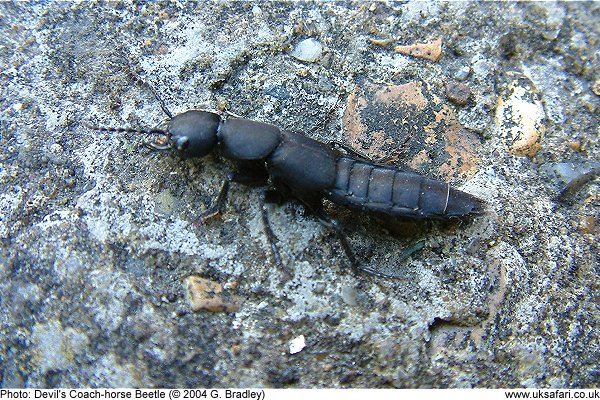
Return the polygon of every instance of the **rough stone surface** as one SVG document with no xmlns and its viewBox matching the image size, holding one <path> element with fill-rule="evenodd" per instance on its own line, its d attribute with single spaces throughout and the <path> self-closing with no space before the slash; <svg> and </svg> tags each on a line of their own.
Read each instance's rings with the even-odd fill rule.
<svg viewBox="0 0 600 400">
<path fill-rule="evenodd" d="M 424 81 L 416 80 L 400 85 L 377 85 L 373 84 L 357 85 L 355 89 L 348 97 L 343 119 L 344 139 L 354 150 L 375 161 L 402 164 L 422 173 L 428 173 L 440 179 L 452 181 L 458 178 L 464 179 L 471 178 L 479 169 L 479 153 L 481 149 L 481 141 L 480 137 L 461 126 L 453 108 L 434 93 Z"/>
<path fill-rule="evenodd" d="M 91 4 L 87 2 L 0 3 L 0 386 L 7 387 L 139 386 L 404 387 L 595 387 L 600 379 L 598 317 L 600 187 L 596 179 L 585 183 L 563 203 L 556 198 L 565 185 L 545 167 L 564 162 L 598 162 L 599 99 L 593 88 L 598 79 L 598 2 L 483 3 L 391 2 L 365 3 L 321 2 L 155 2 Z M 401 225 L 329 207 L 346 227 L 358 259 L 372 270 L 394 272 L 401 280 L 353 274 L 336 237 L 295 203 L 266 206 L 285 267 L 274 263 L 262 224 L 259 201 L 263 190 L 233 185 L 222 218 L 203 224 L 198 223 L 231 169 L 214 155 L 198 161 L 149 152 L 141 135 L 100 133 L 86 128 L 82 122 L 108 126 L 151 128 L 166 118 L 149 90 L 132 79 L 131 69 L 151 82 L 174 114 L 192 108 L 223 109 L 290 130 L 302 130 L 321 141 L 346 141 L 341 119 L 350 94 L 369 85 L 400 86 L 422 81 L 428 103 L 455 115 L 455 120 L 441 119 L 428 135 L 441 138 L 451 125 L 480 142 L 472 148 L 477 167 L 467 174 L 456 173 L 466 154 L 440 174 L 439 163 L 422 164 L 422 172 L 445 179 L 487 201 L 488 213 L 467 224 L 408 223 Z M 534 157 L 517 157 L 508 152 L 494 117 L 502 80 L 509 71 L 524 75 L 537 87 L 546 117 L 544 138 Z M 242 300 L 238 311 L 226 313 L 191 312 L 184 278 L 195 275 L 222 285 L 237 281 L 235 292 Z M 399 43 L 422 43 L 428 38 L 442 38 L 444 55 L 436 62 L 395 53 L 393 46 L 370 43 L 369 38 L 398 38 Z M 308 37 L 320 41 L 324 51 L 316 63 L 303 63 L 289 55 L 295 45 Z M 445 83 L 455 76 L 472 90 L 469 102 L 458 108 L 445 99 Z M 377 113 L 383 103 L 373 103 L 371 133 L 390 124 L 391 116 Z M 407 117 L 416 138 L 426 137 L 423 115 L 416 112 Z M 441 143 L 413 142 L 434 161 Z M 405 260 L 402 249 L 424 240 L 424 248 Z M 289 343 L 304 335 L 303 351 L 290 355 Z M 405 138 L 394 136 L 392 129 L 381 134 L 397 145 Z M 394 156 L 380 145 L 381 158 Z"/>
</svg>

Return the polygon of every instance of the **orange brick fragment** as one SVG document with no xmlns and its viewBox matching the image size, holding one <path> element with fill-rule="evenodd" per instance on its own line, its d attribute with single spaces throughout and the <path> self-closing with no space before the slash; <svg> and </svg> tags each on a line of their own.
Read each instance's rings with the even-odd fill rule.
<svg viewBox="0 0 600 400">
<path fill-rule="evenodd" d="M 442 38 L 437 39 L 423 43 L 416 43 L 411 45 L 399 46 L 395 46 L 395 51 L 403 54 L 408 55 L 415 57 L 427 59 L 435 62 L 438 61 L 441 56 L 442 52 Z"/>
</svg>

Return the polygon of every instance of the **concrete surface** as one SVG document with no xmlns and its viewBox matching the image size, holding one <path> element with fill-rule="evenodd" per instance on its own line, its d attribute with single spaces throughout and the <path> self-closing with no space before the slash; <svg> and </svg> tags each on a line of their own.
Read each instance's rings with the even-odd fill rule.
<svg viewBox="0 0 600 400">
<path fill-rule="evenodd" d="M 1 387 L 141 386 L 394 387 L 586 387 L 600 383 L 598 319 L 599 187 L 591 166 L 599 160 L 599 3 L 586 3 L 262 2 L 138 3 L 41 2 L 37 3 L 0 3 L 1 154 L 0 163 L 0 376 Z M 399 277 L 395 279 L 353 274 L 337 239 L 296 203 L 266 206 L 285 266 L 280 268 L 273 262 L 258 210 L 262 190 L 233 185 L 224 215 L 206 224 L 198 223 L 231 167 L 214 157 L 192 161 L 147 151 L 142 135 L 101 133 L 84 127 L 84 121 L 103 126 L 152 127 L 166 119 L 152 93 L 132 79 L 128 67 L 149 80 L 175 114 L 191 108 L 224 109 L 242 116 L 297 130 L 324 141 L 345 141 L 342 119 L 350 93 L 365 85 L 403 85 L 422 81 L 439 108 L 448 109 L 477 145 L 469 148 L 478 166 L 467 175 L 446 171 L 453 184 L 487 201 L 488 213 L 465 224 L 414 223 L 389 224 L 328 206 L 349 231 L 350 241 L 363 265 Z M 235 306 L 192 311 L 190 287 L 219 288 L 210 301 L 236 299 Z M 442 44 L 438 61 L 393 51 L 396 45 L 426 54 L 430 42 Z M 424 134 L 407 119 L 387 114 L 372 125 L 384 127 L 392 117 L 420 138 Z M 560 203 L 556 198 L 565 185 L 582 174 L 593 173 Z M 293 54 L 317 59 L 312 63 L 290 55 L 305 38 L 321 44 Z M 422 239 L 426 246 L 405 260 L 401 257 L 405 249 Z M 191 275 L 209 281 L 197 286 L 185 285 Z M 402 150 L 388 156 L 402 162 Z M 437 121 L 435 134 L 446 127 Z"/>
</svg>

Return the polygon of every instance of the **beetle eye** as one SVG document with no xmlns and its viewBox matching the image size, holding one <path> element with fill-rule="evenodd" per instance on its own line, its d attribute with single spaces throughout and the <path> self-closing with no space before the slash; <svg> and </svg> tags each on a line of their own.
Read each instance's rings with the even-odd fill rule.
<svg viewBox="0 0 600 400">
<path fill-rule="evenodd" d="M 178 151 L 182 152 L 186 150 L 189 146 L 190 143 L 189 138 L 184 136 L 184 137 L 178 137 L 175 143 L 175 147 Z"/>
</svg>

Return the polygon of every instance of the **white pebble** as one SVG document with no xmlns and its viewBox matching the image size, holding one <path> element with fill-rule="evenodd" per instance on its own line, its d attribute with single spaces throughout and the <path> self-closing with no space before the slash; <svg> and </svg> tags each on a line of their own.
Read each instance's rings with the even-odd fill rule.
<svg viewBox="0 0 600 400">
<path fill-rule="evenodd" d="M 60 154 L 63 152 L 63 148 L 60 144 L 56 143 L 53 143 L 50 147 L 50 151 L 55 154 Z"/>
<path fill-rule="evenodd" d="M 322 55 L 323 47 L 320 42 L 314 39 L 310 38 L 311 39 L 306 39 L 300 42 L 292 52 L 291 55 L 295 58 L 302 61 L 311 62 L 316 62 Z"/>
<path fill-rule="evenodd" d="M 306 344 L 304 335 L 301 335 L 290 341 L 289 352 L 290 354 L 294 354 L 298 353 L 303 349 L 305 348 Z"/>
</svg>

